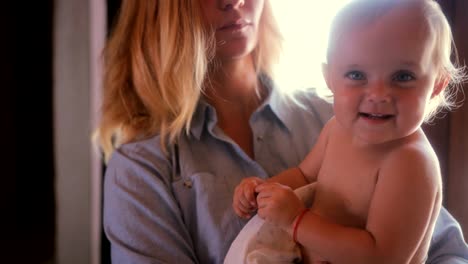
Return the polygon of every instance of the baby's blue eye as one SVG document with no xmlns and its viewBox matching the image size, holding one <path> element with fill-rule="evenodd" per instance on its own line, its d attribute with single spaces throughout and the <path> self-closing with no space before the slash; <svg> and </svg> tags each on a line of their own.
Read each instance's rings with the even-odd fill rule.
<svg viewBox="0 0 468 264">
<path fill-rule="evenodd" d="M 398 82 L 408 82 L 414 80 L 415 78 L 413 74 L 409 72 L 403 71 L 402 71 L 395 74 L 393 79 Z"/>
<path fill-rule="evenodd" d="M 352 80 L 364 80 L 365 78 L 365 74 L 359 71 L 353 71 L 346 73 L 346 77 Z"/>
</svg>

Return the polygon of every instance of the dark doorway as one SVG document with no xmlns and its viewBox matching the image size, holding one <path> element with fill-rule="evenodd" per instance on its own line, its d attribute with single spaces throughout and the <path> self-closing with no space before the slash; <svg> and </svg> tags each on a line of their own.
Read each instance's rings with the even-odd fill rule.
<svg viewBox="0 0 468 264">
<path fill-rule="evenodd" d="M 6 255 L 1 258 L 6 263 L 53 263 L 55 251 L 55 210 L 53 132 L 53 67 L 52 63 L 53 39 L 53 0 L 31 1 L 25 6 L 21 2 L 9 1 L 3 3 L 0 12 L 0 54 L 1 94 L 0 98 L 1 138 L 1 181 L 2 221 L 6 236 L 2 236 L 6 241 L 1 245 L 11 245 L 16 250 L 5 249 Z"/>
<path fill-rule="evenodd" d="M 113 26 L 117 18 L 117 17 L 121 3 L 121 0 L 107 0 L 107 32 L 111 32 Z M 101 252 L 101 263 L 104 264 L 111 264 L 110 251 L 110 245 L 109 241 L 105 235 L 103 230 L 102 229 Z M 104 176 L 105 166 L 103 163 L 103 178 Z"/>
</svg>

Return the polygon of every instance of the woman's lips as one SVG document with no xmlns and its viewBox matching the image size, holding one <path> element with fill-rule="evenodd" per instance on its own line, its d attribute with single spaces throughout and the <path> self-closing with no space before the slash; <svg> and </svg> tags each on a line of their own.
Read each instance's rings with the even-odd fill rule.
<svg viewBox="0 0 468 264">
<path fill-rule="evenodd" d="M 229 30 L 239 30 L 245 27 L 246 26 L 248 25 L 246 24 L 230 24 L 232 25 L 227 25 L 220 28 L 218 30 L 222 31 Z"/>
<path fill-rule="evenodd" d="M 242 19 L 236 21 L 232 21 L 225 24 L 218 28 L 219 31 L 239 30 L 242 29 L 250 24 L 246 21 Z"/>
</svg>

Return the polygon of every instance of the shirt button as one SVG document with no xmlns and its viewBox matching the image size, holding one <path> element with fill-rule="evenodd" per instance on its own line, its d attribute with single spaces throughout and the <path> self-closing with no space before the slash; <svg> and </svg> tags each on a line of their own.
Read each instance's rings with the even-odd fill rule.
<svg viewBox="0 0 468 264">
<path fill-rule="evenodd" d="M 192 188 L 192 181 L 187 179 L 188 180 L 185 180 L 183 184 L 185 187 L 189 189 Z"/>
</svg>

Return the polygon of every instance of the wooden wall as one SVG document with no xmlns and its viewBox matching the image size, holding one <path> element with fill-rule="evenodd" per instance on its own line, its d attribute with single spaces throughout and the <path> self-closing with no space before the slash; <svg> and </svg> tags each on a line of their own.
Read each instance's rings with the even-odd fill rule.
<svg viewBox="0 0 468 264">
<path fill-rule="evenodd" d="M 462 106 L 449 113 L 442 119 L 437 119 L 434 125 L 425 125 L 424 129 L 427 133 L 439 157 L 444 178 L 444 205 L 460 223 L 463 229 L 466 242 L 468 235 L 468 139 L 468 102 L 464 102 Z M 468 0 L 438 0 L 450 22 L 454 36 L 455 44 L 458 50 L 459 59 L 462 64 L 468 65 Z M 468 83 L 465 83 L 460 89 L 458 95 L 461 102 L 468 94 Z"/>
<path fill-rule="evenodd" d="M 449 138 L 448 169 L 448 173 L 446 195 L 446 206 L 459 221 L 463 228 L 466 242 L 468 235 L 468 147 L 468 102 L 465 100 L 464 104 L 458 109 L 450 114 Z M 450 13 L 450 17 L 453 29 L 455 42 L 457 46 L 460 60 L 463 64 L 468 64 L 468 1 L 464 0 L 452 0 Z M 459 93 L 459 98 L 462 99 L 468 94 L 468 84 L 466 82 Z"/>
</svg>

